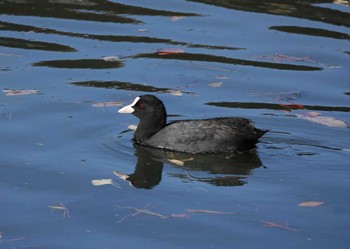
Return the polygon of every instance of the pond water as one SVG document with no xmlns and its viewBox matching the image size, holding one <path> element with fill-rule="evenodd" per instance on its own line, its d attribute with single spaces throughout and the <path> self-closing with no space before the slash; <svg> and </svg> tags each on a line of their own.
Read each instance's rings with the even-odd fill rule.
<svg viewBox="0 0 350 249">
<path fill-rule="evenodd" d="M 349 126 L 350 120 L 350 10 L 348 1 L 314 0 L 274 0 L 267 2 L 252 0 L 195 0 L 147 1 L 67 0 L 37 1 L 3 0 L 0 4 L 0 242 L 0 248 L 202 248 L 319 248 L 349 248 L 350 202 L 349 196 L 350 152 Z M 231 116 L 250 118 L 258 128 L 270 129 L 254 150 L 238 155 L 193 155 L 170 153 L 132 146 L 133 133 L 127 126 L 138 124 L 135 116 L 119 114 L 115 111 L 141 94 L 157 95 L 166 105 L 170 120 Z"/>
</svg>

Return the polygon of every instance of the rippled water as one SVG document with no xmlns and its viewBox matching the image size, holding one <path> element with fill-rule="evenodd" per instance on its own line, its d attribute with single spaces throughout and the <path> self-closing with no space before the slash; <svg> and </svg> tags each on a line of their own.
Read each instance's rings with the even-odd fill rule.
<svg viewBox="0 0 350 249">
<path fill-rule="evenodd" d="M 233 248 L 348 248 L 350 241 L 348 236 L 350 215 L 348 191 L 350 187 L 349 98 L 350 13 L 348 1 L 301 1 L 275 0 L 267 2 L 249 0 L 197 1 L 110 1 L 76 0 L 28 1 L 0 1 L 0 150 L 0 248 Z M 170 120 L 230 116 L 240 116 L 252 119 L 259 128 L 270 129 L 255 150 L 234 156 L 220 155 L 192 155 L 169 153 L 132 146 L 132 133 L 127 126 L 138 123 L 135 117 L 116 113 L 118 107 L 145 93 L 156 94 L 166 105 Z M 110 179 L 114 185 L 94 186 L 91 180 Z M 310 207 L 300 207 L 301 202 Z"/>
</svg>

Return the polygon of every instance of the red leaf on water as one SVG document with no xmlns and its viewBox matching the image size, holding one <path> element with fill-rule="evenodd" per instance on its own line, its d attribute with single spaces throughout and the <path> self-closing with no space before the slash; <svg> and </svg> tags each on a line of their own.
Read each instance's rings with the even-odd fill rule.
<svg viewBox="0 0 350 249">
<path fill-rule="evenodd" d="M 288 110 L 293 109 L 302 109 L 306 108 L 302 105 L 298 104 L 281 104 L 279 105 Z"/>
</svg>

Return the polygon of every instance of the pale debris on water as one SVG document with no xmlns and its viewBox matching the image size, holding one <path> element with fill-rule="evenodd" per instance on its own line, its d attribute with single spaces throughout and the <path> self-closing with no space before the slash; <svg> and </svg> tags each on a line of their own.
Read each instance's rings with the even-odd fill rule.
<svg viewBox="0 0 350 249">
<path fill-rule="evenodd" d="M 105 56 L 101 58 L 103 59 L 102 60 L 110 62 L 117 62 L 122 60 L 117 56 Z"/>
<path fill-rule="evenodd" d="M 223 84 L 223 82 L 211 82 L 213 83 L 209 83 L 208 85 L 213 88 L 217 88 L 222 86 Z"/>
<path fill-rule="evenodd" d="M 168 93 L 172 94 L 170 95 L 178 96 L 179 97 L 183 95 L 183 92 L 179 90 L 168 90 Z"/>
<path fill-rule="evenodd" d="M 179 166 L 183 166 L 184 164 L 184 162 L 180 160 L 174 159 L 168 159 L 168 161 L 174 164 Z"/>
<path fill-rule="evenodd" d="M 39 90 L 30 89 L 24 90 L 16 90 L 10 89 L 6 89 L 2 91 L 4 92 L 6 96 L 12 96 L 23 95 L 36 94 L 40 92 Z"/>
<path fill-rule="evenodd" d="M 181 49 L 158 49 L 156 52 L 156 54 L 161 55 L 167 55 L 178 54 L 185 53 L 185 50 Z"/>
<path fill-rule="evenodd" d="M 176 21 L 186 18 L 186 16 L 171 16 L 170 19 L 172 21 Z"/>
<path fill-rule="evenodd" d="M 191 161 L 195 158 L 191 157 L 190 158 L 182 159 L 181 160 L 177 159 L 168 159 L 168 161 L 174 164 L 179 166 L 183 166 L 184 165 L 186 161 Z"/>
<path fill-rule="evenodd" d="M 57 205 L 51 205 L 47 207 L 53 210 L 59 210 L 63 211 L 63 217 L 65 218 L 69 218 L 70 216 L 69 210 L 68 209 L 63 203 L 59 202 L 57 202 Z"/>
<path fill-rule="evenodd" d="M 137 127 L 137 125 L 129 125 L 128 128 L 129 129 L 133 131 L 136 131 Z"/>
<path fill-rule="evenodd" d="M 94 107 L 113 107 L 122 106 L 123 104 L 123 102 L 117 101 L 111 101 L 107 102 L 97 102 L 91 105 Z"/>
<path fill-rule="evenodd" d="M 112 185 L 118 188 L 122 188 L 121 187 L 115 184 L 112 179 L 95 179 L 91 181 L 91 182 L 93 186 L 97 186 Z"/>
<path fill-rule="evenodd" d="M 113 179 L 95 179 L 91 181 L 93 186 L 97 186 L 110 185 L 114 185 L 113 181 L 111 180 Z"/>
<path fill-rule="evenodd" d="M 334 127 L 347 128 L 348 126 L 345 122 L 337 119 L 333 117 L 323 116 L 321 116 L 321 114 L 317 112 L 309 112 L 303 115 L 297 114 L 296 116 L 299 118 L 312 122 L 327 126 L 332 127 Z"/>
</svg>

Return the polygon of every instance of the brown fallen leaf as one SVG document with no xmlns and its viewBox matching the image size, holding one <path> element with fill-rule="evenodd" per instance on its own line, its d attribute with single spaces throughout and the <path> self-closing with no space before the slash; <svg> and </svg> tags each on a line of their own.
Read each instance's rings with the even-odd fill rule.
<svg viewBox="0 0 350 249">
<path fill-rule="evenodd" d="M 316 207 L 324 204 L 325 202 L 312 201 L 308 201 L 306 202 L 302 202 L 298 204 L 298 206 L 303 207 Z"/>
<path fill-rule="evenodd" d="M 185 51 L 186 50 L 178 49 L 158 49 L 156 52 L 156 54 L 160 55 L 164 55 L 177 54 L 184 53 Z"/>
<path fill-rule="evenodd" d="M 12 96 L 23 95 L 36 94 L 40 92 L 39 90 L 16 90 L 6 89 L 2 91 L 4 92 L 6 96 Z"/>
<path fill-rule="evenodd" d="M 94 107 L 111 107 L 122 106 L 123 104 L 123 102 L 117 101 L 112 101 L 108 102 L 97 102 L 91 105 Z"/>
</svg>

